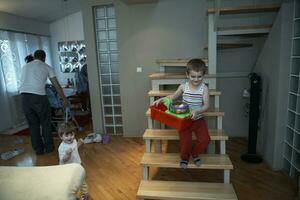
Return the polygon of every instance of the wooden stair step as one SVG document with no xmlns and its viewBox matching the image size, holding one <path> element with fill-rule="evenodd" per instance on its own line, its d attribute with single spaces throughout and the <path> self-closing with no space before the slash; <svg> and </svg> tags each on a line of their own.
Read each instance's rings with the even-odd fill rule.
<svg viewBox="0 0 300 200">
<path fill-rule="evenodd" d="M 273 4 L 269 5 L 263 5 L 247 6 L 233 7 L 219 8 L 219 13 L 220 15 L 233 14 L 239 14 L 252 13 L 271 12 L 275 12 L 279 11 L 280 7 L 280 5 L 278 4 Z M 218 11 L 218 9 L 212 8 L 211 8 L 207 10 L 207 13 L 210 14 L 214 13 Z"/>
<path fill-rule="evenodd" d="M 204 117 L 210 117 L 223 116 L 225 115 L 224 111 L 223 111 L 218 108 L 210 108 L 209 110 L 204 113 L 203 114 Z M 146 112 L 146 116 L 150 117 L 151 112 L 149 108 Z"/>
<path fill-rule="evenodd" d="M 236 35 L 253 34 L 265 34 L 269 33 L 270 30 L 272 26 L 272 24 L 269 24 L 265 25 L 253 25 L 241 26 L 223 27 L 218 27 L 217 34 L 218 35 Z"/>
<path fill-rule="evenodd" d="M 151 80 L 168 79 L 186 79 L 186 75 L 185 72 L 167 72 L 169 73 L 161 72 L 156 72 L 158 73 L 153 73 L 149 75 L 149 77 Z M 207 75 L 206 73 L 205 78 L 216 78 L 216 75 L 208 74 Z"/>
<path fill-rule="evenodd" d="M 242 48 L 250 47 L 254 46 L 250 43 L 217 43 L 217 48 L 218 50 L 229 49 Z M 208 48 L 207 44 L 204 48 L 204 49 L 208 49 Z"/>
<path fill-rule="evenodd" d="M 156 62 L 158 64 L 161 66 L 173 66 L 182 67 L 186 67 L 187 64 L 190 59 L 157 59 Z M 206 58 L 201 58 L 205 63 L 207 67 L 208 64 L 208 59 Z"/>
<path fill-rule="evenodd" d="M 147 140 L 179 140 L 178 130 L 174 129 L 146 129 L 145 133 L 144 131 L 143 139 Z M 216 129 L 211 129 L 210 128 L 209 133 L 211 140 L 228 140 L 228 134 L 226 134 L 224 130 Z M 193 134 L 193 139 L 195 139 L 195 137 Z"/>
<path fill-rule="evenodd" d="M 156 73 L 153 73 L 149 75 L 149 78 L 152 80 L 167 79 L 186 79 L 186 75 L 183 71 L 183 73 L 173 72 L 169 73 L 160 72 Z"/>
<path fill-rule="evenodd" d="M 137 198 L 142 199 L 150 199 L 175 200 L 173 199 L 182 200 L 186 199 L 191 200 L 236 200 L 238 199 L 234 190 L 232 184 L 226 183 L 217 183 L 195 182 L 191 182 L 169 181 L 153 181 L 142 180 L 139 187 L 137 194 Z"/>
<path fill-rule="evenodd" d="M 148 93 L 148 96 L 153 97 L 163 97 L 168 96 L 175 93 L 176 90 L 157 90 L 159 91 L 154 90 L 150 90 Z M 221 92 L 216 90 L 210 89 L 209 91 L 209 95 L 214 96 L 220 96 L 221 94 Z"/>
<path fill-rule="evenodd" d="M 153 167 L 172 168 L 180 168 L 179 164 L 180 162 L 180 155 L 177 153 L 144 153 L 144 154 L 141 161 L 141 165 L 144 167 Z M 200 156 L 201 160 L 201 164 L 198 168 L 190 159 L 190 163 L 188 164 L 188 168 L 195 169 L 206 169 L 227 170 L 232 170 L 233 166 L 228 155 L 224 154 L 201 154 Z"/>
</svg>

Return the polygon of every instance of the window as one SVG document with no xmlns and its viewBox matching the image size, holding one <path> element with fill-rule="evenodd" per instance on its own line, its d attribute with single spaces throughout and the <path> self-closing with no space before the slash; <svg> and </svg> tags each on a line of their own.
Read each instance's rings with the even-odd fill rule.
<svg viewBox="0 0 300 200">
<path fill-rule="evenodd" d="M 283 161 L 283 165 L 284 169 L 288 172 L 291 177 L 297 179 L 300 173 L 300 39 L 299 35 L 300 23 L 300 8 L 299 1 L 294 0 L 295 5 L 294 18 L 294 32 L 292 40 L 292 50 L 290 70 L 289 83 L 288 103 L 287 114 L 287 120 L 285 136 L 284 145 Z"/>
<path fill-rule="evenodd" d="M 33 54 L 35 50 L 39 49 L 43 49 L 46 53 L 47 57 L 46 58 L 46 63 L 51 65 L 50 41 L 49 37 L 20 33 L 5 31 L 0 31 L 0 57 L 1 67 L 3 71 L 6 85 L 7 91 L 11 93 L 17 93 L 18 91 L 20 76 L 21 68 L 25 63 L 24 59 L 28 54 Z"/>
<path fill-rule="evenodd" d="M 94 9 L 95 24 L 96 36 L 97 48 L 98 64 L 101 90 L 102 106 L 103 114 L 104 118 L 103 120 L 106 133 L 111 134 L 123 134 L 122 114 L 121 109 L 120 87 L 119 74 L 119 58 L 117 40 L 117 35 L 116 31 L 117 27 L 115 16 L 115 11 L 114 6 L 110 5 L 105 6 L 101 6 Z"/>
</svg>

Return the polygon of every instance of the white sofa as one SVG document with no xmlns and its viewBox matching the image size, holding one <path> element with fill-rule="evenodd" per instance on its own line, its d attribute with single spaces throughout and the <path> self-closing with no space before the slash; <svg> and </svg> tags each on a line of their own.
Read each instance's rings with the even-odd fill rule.
<svg viewBox="0 0 300 200">
<path fill-rule="evenodd" d="M 83 167 L 79 164 L 68 164 L 64 165 L 60 165 L 41 167 L 20 167 L 0 166 L 0 200 L 72 200 L 76 199 L 76 194 L 82 183 L 85 177 L 85 171 Z"/>
</svg>

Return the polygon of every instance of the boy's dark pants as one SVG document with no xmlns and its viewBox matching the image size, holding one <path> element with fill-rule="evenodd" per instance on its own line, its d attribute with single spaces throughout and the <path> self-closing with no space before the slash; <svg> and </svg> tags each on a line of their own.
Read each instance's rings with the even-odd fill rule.
<svg viewBox="0 0 300 200">
<path fill-rule="evenodd" d="M 192 122 L 192 125 L 188 128 L 184 130 L 179 131 L 180 141 L 180 145 L 181 159 L 184 160 L 189 160 L 190 156 L 194 156 L 193 157 L 197 156 L 205 151 L 210 141 L 210 137 L 208 131 L 205 120 L 202 118 Z M 193 146 L 192 135 L 193 131 L 194 132 L 197 139 L 194 145 Z"/>
<path fill-rule="evenodd" d="M 39 95 L 26 93 L 22 93 L 22 105 L 29 127 L 29 131 L 30 133 L 32 146 L 35 151 L 39 153 L 47 152 L 51 152 L 54 148 L 53 144 L 53 140 L 51 130 L 51 109 L 46 95 Z M 41 136 L 40 129 L 40 125 L 42 128 L 42 134 Z"/>
</svg>

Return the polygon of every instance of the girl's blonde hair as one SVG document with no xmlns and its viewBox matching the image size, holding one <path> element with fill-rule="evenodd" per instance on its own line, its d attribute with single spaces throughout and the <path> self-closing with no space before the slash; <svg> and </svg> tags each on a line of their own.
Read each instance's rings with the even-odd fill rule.
<svg viewBox="0 0 300 200">
<path fill-rule="evenodd" d="M 74 134 L 76 133 L 76 129 L 75 125 L 71 122 L 64 122 L 62 123 L 61 123 L 58 129 L 58 135 L 61 137 L 64 133 L 68 133 L 73 132 Z"/>
</svg>

